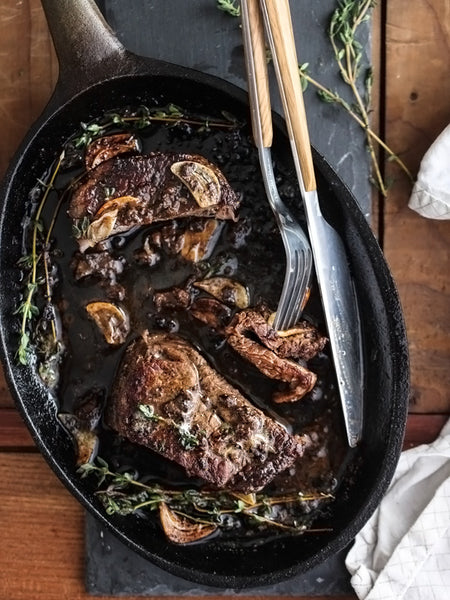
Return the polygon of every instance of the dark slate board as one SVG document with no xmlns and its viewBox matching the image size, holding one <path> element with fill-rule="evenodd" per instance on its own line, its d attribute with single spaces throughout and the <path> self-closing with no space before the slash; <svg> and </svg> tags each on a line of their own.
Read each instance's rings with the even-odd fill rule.
<svg viewBox="0 0 450 600">
<path fill-rule="evenodd" d="M 124 2 L 120 0 L 97 0 L 107 20 L 123 44 L 133 52 L 189 67 L 218 76 L 246 89 L 246 79 L 240 25 L 240 20 L 216 9 L 216 0 L 135 0 Z M 364 214 L 369 218 L 370 210 L 369 157 L 366 149 L 365 136 L 359 125 L 340 107 L 322 102 L 311 85 L 305 94 L 311 142 L 335 169 L 356 197 Z M 321 0 L 317 3 L 306 0 L 290 0 L 299 62 L 308 62 L 310 74 L 326 86 L 339 91 L 346 100 L 352 103 L 352 97 L 337 71 L 331 47 L 326 33 L 330 17 L 337 4 L 336 0 Z M 365 49 L 362 66 L 367 65 L 370 54 L 370 25 L 367 21 L 361 27 L 361 43 Z M 273 75 L 272 96 L 274 110 L 282 114 L 281 104 L 277 96 L 275 80 Z"/>
<path fill-rule="evenodd" d="M 98 0 L 99 5 L 109 23 L 123 44 L 131 51 L 196 69 L 221 77 L 246 89 L 245 70 L 239 20 L 217 10 L 215 0 L 134 0 L 126 2 L 119 0 Z M 350 593 L 351 587 L 344 563 L 345 551 L 305 574 L 275 586 L 249 589 L 239 592 L 198 585 L 168 574 L 131 551 L 88 515 L 86 523 L 86 589 L 92 595 L 188 596 L 227 595 L 329 595 Z M 370 214 L 369 158 L 366 150 L 364 134 L 358 125 L 340 108 L 320 101 L 312 87 L 304 94 L 309 123 L 311 142 L 336 170 L 341 178 L 353 192 L 367 218 Z M 329 18 L 336 5 L 335 0 L 324 0 L 312 3 L 307 0 L 292 0 L 291 5 L 299 62 L 308 62 L 310 74 L 328 87 L 336 90 L 351 103 L 351 98 L 336 69 L 331 48 L 326 35 Z M 369 24 L 364 24 L 362 32 L 361 42 L 365 48 L 365 65 L 370 54 Z M 283 114 L 274 82 L 272 87 L 273 109 Z"/>
<path fill-rule="evenodd" d="M 166 596 L 220 596 L 271 596 L 328 595 L 349 594 L 352 590 L 344 562 L 347 549 L 306 573 L 276 585 L 242 590 L 225 589 L 192 583 L 163 571 L 129 549 L 92 517 L 88 514 L 86 524 L 86 589 L 92 595 L 124 596 L 128 595 L 157 597 Z"/>
</svg>

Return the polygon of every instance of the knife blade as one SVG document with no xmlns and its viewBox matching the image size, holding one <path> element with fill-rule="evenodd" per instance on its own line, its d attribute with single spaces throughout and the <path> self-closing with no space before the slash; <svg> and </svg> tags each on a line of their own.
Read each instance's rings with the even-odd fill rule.
<svg viewBox="0 0 450 600">
<path fill-rule="evenodd" d="M 350 447 L 355 447 L 362 438 L 363 416 L 363 376 L 362 335 L 356 294 L 343 241 L 334 228 L 329 225 L 322 214 L 318 196 L 305 110 L 302 94 L 294 36 L 288 0 L 260 0 L 267 35 L 273 59 L 290 141 L 292 147 L 295 167 L 303 199 L 316 272 L 331 346 L 348 443 Z"/>
</svg>

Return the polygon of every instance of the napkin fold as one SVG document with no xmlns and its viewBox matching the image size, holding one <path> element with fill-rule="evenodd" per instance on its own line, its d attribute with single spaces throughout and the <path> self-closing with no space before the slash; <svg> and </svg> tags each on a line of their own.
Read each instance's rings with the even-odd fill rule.
<svg viewBox="0 0 450 600">
<path fill-rule="evenodd" d="M 408 206 L 424 217 L 435 219 L 450 219 L 450 126 L 449 124 L 433 143 L 425 154 L 422 160 L 416 182 L 411 195 Z"/>
<path fill-rule="evenodd" d="M 435 442 L 417 447 L 402 453 L 391 485 L 376 511 L 358 535 L 346 558 L 346 566 L 351 575 L 351 583 L 360 600 L 448 600 L 450 596 L 450 419 Z"/>
</svg>

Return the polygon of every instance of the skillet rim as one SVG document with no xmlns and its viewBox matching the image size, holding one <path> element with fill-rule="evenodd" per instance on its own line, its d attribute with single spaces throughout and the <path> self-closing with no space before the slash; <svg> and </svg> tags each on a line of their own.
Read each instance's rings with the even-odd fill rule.
<svg viewBox="0 0 450 600">
<path fill-rule="evenodd" d="M 129 538 L 98 509 L 76 485 L 76 480 L 70 477 L 52 455 L 23 402 L 17 385 L 16 366 L 11 362 L 4 335 L 3 292 L 0 293 L 0 357 L 5 368 L 5 377 L 16 404 L 37 446 L 51 468 L 67 488 L 88 511 L 128 546 L 161 568 L 178 576 L 207 585 L 240 588 L 272 584 L 291 577 L 320 563 L 344 547 L 360 529 L 378 505 L 392 478 L 400 454 L 406 421 L 409 391 L 408 358 L 406 332 L 397 291 L 385 259 L 351 192 L 325 159 L 313 148 L 314 165 L 327 182 L 334 181 L 338 183 L 333 190 L 340 203 L 345 205 L 359 232 L 366 230 L 361 239 L 367 247 L 368 254 L 377 258 L 375 272 L 380 287 L 390 294 L 391 305 L 385 306 L 396 333 L 395 339 L 391 340 L 391 347 L 398 347 L 398 355 L 393 356 L 394 384 L 397 402 L 391 404 L 389 437 L 379 478 L 373 483 L 370 497 L 371 501 L 357 512 L 349 525 L 342 530 L 320 551 L 293 567 L 277 569 L 265 575 L 233 576 L 207 573 L 200 570 L 194 577 L 191 569 L 173 563 L 151 553 Z M 177 78 L 177 74 L 169 63 L 161 63 L 161 72 L 116 76 L 94 84 L 81 91 L 70 100 L 50 110 L 51 101 L 43 114 L 29 130 L 13 159 L 1 186 L 1 196 L 8 200 L 14 185 L 17 171 L 28 155 L 39 135 L 49 122 L 60 117 L 60 112 L 69 104 L 106 83 L 130 78 L 166 76 Z M 195 83 L 199 82 L 213 87 L 214 91 L 230 96 L 236 101 L 248 106 L 245 90 L 213 76 L 179 67 L 178 71 Z M 0 253 L 4 246 L 3 234 L 7 203 L 5 201 L 0 214 Z M 283 121 L 278 115 L 274 115 L 274 126 L 284 131 Z M 194 81 L 191 74 L 196 73 Z"/>
</svg>

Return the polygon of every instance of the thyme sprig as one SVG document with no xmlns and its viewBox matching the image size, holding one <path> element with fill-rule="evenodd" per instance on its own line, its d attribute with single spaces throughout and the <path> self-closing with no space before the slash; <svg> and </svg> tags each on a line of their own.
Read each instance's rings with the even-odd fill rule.
<svg viewBox="0 0 450 600">
<path fill-rule="evenodd" d="M 309 75 L 304 65 L 299 67 L 299 73 L 304 89 L 308 83 L 316 88 L 320 99 L 325 102 L 340 105 L 361 127 L 365 133 L 374 175 L 372 181 L 378 188 L 383 196 L 387 196 L 388 185 L 384 180 L 376 151 L 375 144 L 381 147 L 387 154 L 390 161 L 395 162 L 412 183 L 413 178 L 408 168 L 400 158 L 371 128 L 370 120 L 372 97 L 373 72 L 370 66 L 364 72 L 361 67 L 362 61 L 362 46 L 358 39 L 358 30 L 361 24 L 369 19 L 373 8 L 376 4 L 376 0 L 339 0 L 338 5 L 331 17 L 328 33 L 337 65 L 343 81 L 350 87 L 354 103 L 350 105 L 339 93 L 328 88 Z"/>
<path fill-rule="evenodd" d="M 243 517 L 255 522 L 296 532 L 329 531 L 329 529 L 309 529 L 310 516 L 299 512 L 294 517 L 286 522 L 280 518 L 280 508 L 291 506 L 301 508 L 312 502 L 332 500 L 333 495 L 323 493 L 293 493 L 282 495 L 270 495 L 261 493 L 245 496 L 228 491 L 215 490 L 175 489 L 166 488 L 157 483 L 145 483 L 139 480 L 139 474 L 135 471 L 113 472 L 104 459 L 97 457 L 96 464 L 87 463 L 78 468 L 78 473 L 83 478 L 93 475 L 97 477 L 97 489 L 96 494 L 109 515 L 116 514 L 127 515 L 145 510 L 156 511 L 163 502 L 178 514 L 196 522 L 226 526 L 230 517 Z"/>
<path fill-rule="evenodd" d="M 38 206 L 32 222 L 32 230 L 31 253 L 19 259 L 18 265 L 29 270 L 26 282 L 24 299 L 14 313 L 22 315 L 19 344 L 17 352 L 17 360 L 24 365 L 28 364 L 30 337 L 29 325 L 31 320 L 38 316 L 40 311 L 34 302 L 35 294 L 40 286 L 45 285 L 47 303 L 51 304 L 51 287 L 49 269 L 49 250 L 50 240 L 60 206 L 60 201 L 56 206 L 50 226 L 46 234 L 41 218 L 50 192 L 53 188 L 54 182 L 64 159 L 64 151 L 62 151 L 48 182 L 39 182 L 44 188 L 44 192 Z M 52 334 L 55 346 L 58 342 L 54 317 L 51 321 Z M 38 267 L 41 260 L 44 265 L 44 275 L 39 274 Z"/>
<path fill-rule="evenodd" d="M 363 74 L 361 69 L 362 53 L 362 48 L 357 36 L 359 26 L 370 18 L 370 12 L 376 4 L 375 0 L 340 0 L 337 7 L 332 16 L 329 28 L 329 37 L 340 73 L 345 83 L 350 87 L 355 103 L 350 112 L 359 118 L 361 127 L 365 130 L 368 147 L 374 172 L 375 182 L 383 196 L 387 197 L 387 186 L 383 179 L 373 141 L 381 142 L 373 133 L 370 127 L 371 95 L 373 77 L 371 68 L 369 68 Z M 412 182 L 413 179 L 410 172 L 402 160 L 383 143 L 382 147 L 387 151 L 390 157 L 405 173 Z M 333 97 L 325 92 L 325 101 L 334 101 Z M 365 93 L 360 92 L 361 77 L 363 79 L 362 86 Z"/>
<path fill-rule="evenodd" d="M 370 18 L 372 9 L 377 5 L 376 0 L 338 0 L 338 5 L 332 15 L 329 26 L 328 33 L 337 65 L 343 81 L 350 87 L 354 100 L 354 104 L 347 101 L 336 91 L 325 86 L 312 76 L 308 71 L 309 63 L 304 63 L 298 66 L 303 92 L 309 84 L 316 88 L 319 98 L 324 102 L 340 106 L 358 123 L 365 133 L 374 175 L 372 181 L 380 191 L 383 196 L 387 197 L 388 183 L 384 180 L 376 150 L 376 144 L 387 154 L 388 161 L 396 163 L 408 178 L 410 182 L 414 181 L 412 174 L 404 162 L 372 129 L 370 123 L 370 115 L 372 111 L 372 99 L 373 69 L 369 66 L 364 73 L 361 67 L 362 61 L 362 46 L 358 39 L 358 30 L 361 24 Z M 268 51 L 268 60 L 272 59 Z M 364 90 L 363 94 L 360 89 Z"/>
<path fill-rule="evenodd" d="M 133 129 L 137 130 L 146 128 L 155 122 L 163 122 L 171 125 L 184 124 L 198 127 L 207 131 L 212 128 L 236 128 L 239 124 L 235 118 L 224 111 L 222 114 L 224 120 L 218 119 L 202 118 L 191 115 L 182 108 L 170 102 L 169 104 L 163 107 L 152 107 L 142 106 L 133 114 L 125 115 L 113 112 L 107 113 L 103 122 L 81 123 L 82 133 L 72 140 L 75 148 L 82 148 L 90 144 L 94 139 L 103 135 L 113 127 L 121 128 L 126 130 Z"/>
</svg>

